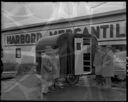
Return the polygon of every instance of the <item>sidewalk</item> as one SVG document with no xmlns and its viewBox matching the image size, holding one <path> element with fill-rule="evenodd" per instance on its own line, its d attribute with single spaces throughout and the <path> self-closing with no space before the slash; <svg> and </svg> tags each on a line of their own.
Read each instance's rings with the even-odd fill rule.
<svg viewBox="0 0 128 102">
<path fill-rule="evenodd" d="M 2 81 L 1 83 L 1 87 L 2 91 L 1 100 L 41 100 L 41 85 L 39 77 L 36 77 L 38 76 L 34 74 L 32 75 L 25 75 L 24 77 L 17 79 L 12 79 L 8 81 Z"/>
<path fill-rule="evenodd" d="M 75 85 L 80 86 L 92 87 L 96 87 L 95 84 L 96 83 L 92 81 L 94 80 L 90 80 L 87 76 L 82 76 L 84 77 L 80 77 L 79 81 L 80 82 Z M 126 90 L 126 84 L 125 86 L 126 82 L 121 82 L 119 83 L 112 83 L 112 89 L 119 90 Z M 92 77 L 94 77 L 93 75 Z M 93 82 L 90 82 L 91 81 Z M 90 84 L 91 84 L 91 85 L 90 86 Z M 98 88 L 98 87 L 97 86 L 97 88 Z"/>
<path fill-rule="evenodd" d="M 80 100 L 86 101 L 91 100 L 112 100 L 125 100 L 126 96 L 126 89 L 123 89 L 114 87 L 111 89 L 110 90 L 106 89 L 99 88 L 95 87 L 91 87 L 89 84 L 89 80 L 85 76 L 80 78 L 80 80 L 78 84 L 74 86 L 70 86 L 68 85 L 61 89 L 59 89 L 54 92 L 49 93 L 46 97 L 42 97 L 42 100 L 41 98 L 40 89 L 41 91 L 40 84 L 40 78 L 35 75 L 26 75 L 25 77 L 17 79 L 12 79 L 8 81 L 2 81 L 2 93 L 1 100 L 38 100 L 36 101 L 44 100 L 44 98 L 48 100 L 75 100 L 73 101 Z"/>
</svg>

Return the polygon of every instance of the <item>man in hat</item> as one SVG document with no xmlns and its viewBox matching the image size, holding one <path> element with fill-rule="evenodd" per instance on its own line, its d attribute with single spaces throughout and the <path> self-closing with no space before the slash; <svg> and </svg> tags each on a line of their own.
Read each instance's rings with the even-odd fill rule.
<svg viewBox="0 0 128 102">
<path fill-rule="evenodd" d="M 50 73 L 51 78 L 49 86 L 51 86 L 48 88 L 52 91 L 56 90 L 56 85 L 55 87 L 56 83 L 55 85 L 56 81 L 56 79 L 60 78 L 59 77 L 59 69 L 60 71 L 59 65 L 57 53 L 59 51 L 57 49 L 53 49 L 51 48 L 49 53 L 47 53 L 49 57 L 49 62 L 51 63 L 52 69 L 51 75 Z"/>
<path fill-rule="evenodd" d="M 45 53 L 41 55 L 42 61 L 41 65 L 41 69 L 42 83 L 42 93 L 45 94 L 49 92 L 48 88 L 49 86 L 50 75 L 49 75 L 52 71 L 51 64 L 50 66 L 49 60 L 49 56 Z"/>
<path fill-rule="evenodd" d="M 104 51 L 105 49 L 105 54 L 103 60 L 103 66 L 102 75 L 105 79 L 105 88 L 111 88 L 111 77 L 115 76 L 114 75 L 114 71 L 113 73 L 114 68 L 113 61 L 113 54 L 112 47 L 110 45 L 106 45 L 108 46 L 105 46 Z"/>
<path fill-rule="evenodd" d="M 95 70 L 96 80 L 96 86 L 97 84 L 99 88 L 100 87 L 103 85 L 103 81 L 102 78 L 103 80 L 102 76 L 103 62 L 103 57 L 105 53 L 104 52 L 102 47 L 100 46 L 98 46 L 95 54 L 94 61 Z"/>
<path fill-rule="evenodd" d="M 41 68 L 42 82 L 42 93 L 45 93 L 43 94 L 47 93 L 52 90 L 52 91 L 55 90 L 55 79 L 59 77 L 59 72 L 57 71 L 59 71 L 58 67 L 56 63 L 56 52 L 55 54 L 56 51 L 49 46 L 46 46 L 45 52 L 42 56 L 42 63 Z"/>
</svg>

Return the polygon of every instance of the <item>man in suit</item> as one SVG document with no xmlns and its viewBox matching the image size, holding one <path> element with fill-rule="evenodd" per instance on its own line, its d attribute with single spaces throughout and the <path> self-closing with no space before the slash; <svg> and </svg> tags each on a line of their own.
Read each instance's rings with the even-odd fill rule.
<svg viewBox="0 0 128 102">
<path fill-rule="evenodd" d="M 45 50 L 45 54 L 44 52 L 41 57 L 42 57 L 41 73 L 42 77 L 42 93 L 45 94 L 51 91 L 54 91 L 55 89 L 55 79 L 59 78 L 59 66 L 57 60 L 58 62 L 58 58 L 56 56 L 56 51 L 49 46 L 47 46 Z"/>
<path fill-rule="evenodd" d="M 114 75 L 114 71 L 113 73 L 114 68 L 113 57 L 113 51 L 111 46 L 107 45 L 104 49 L 105 49 L 105 54 L 103 60 L 103 66 L 102 75 L 105 79 L 105 88 L 111 88 L 111 84 L 112 82 L 111 81 L 111 77 L 115 76 Z"/>
<path fill-rule="evenodd" d="M 95 71 L 96 79 L 96 83 L 97 87 L 102 87 L 104 83 L 103 77 L 102 76 L 103 62 L 103 57 L 105 53 L 103 50 L 104 49 L 100 46 L 98 46 L 95 54 L 94 61 Z"/>
</svg>

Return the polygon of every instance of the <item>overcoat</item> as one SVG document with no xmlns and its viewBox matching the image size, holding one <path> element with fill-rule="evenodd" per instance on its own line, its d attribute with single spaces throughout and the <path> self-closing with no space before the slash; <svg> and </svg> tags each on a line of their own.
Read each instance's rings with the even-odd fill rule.
<svg viewBox="0 0 128 102">
<path fill-rule="evenodd" d="M 41 69 L 41 73 L 42 79 L 49 80 L 51 80 L 52 76 L 53 78 L 52 73 L 52 65 L 50 61 L 51 60 L 49 56 L 45 54 L 41 56 L 42 58 Z"/>
<path fill-rule="evenodd" d="M 60 71 L 59 56 L 57 54 L 53 53 L 48 55 L 43 55 L 42 58 L 42 64 L 41 68 L 42 72 L 41 70 L 42 76 L 42 78 L 45 78 L 47 80 L 53 80 L 57 78 L 59 78 Z"/>
<path fill-rule="evenodd" d="M 104 53 L 100 50 L 96 51 L 94 59 L 94 63 L 93 63 L 95 67 L 95 74 L 98 75 L 102 75 L 102 69 L 103 61 L 103 57 Z"/>
<path fill-rule="evenodd" d="M 105 55 L 103 59 L 103 65 L 102 76 L 106 77 L 110 77 L 114 76 L 114 70 L 113 72 L 114 68 L 113 57 L 113 53 L 110 49 Z"/>
<path fill-rule="evenodd" d="M 59 57 L 59 56 L 55 54 L 51 56 L 50 59 L 50 63 L 51 63 L 53 68 L 52 69 L 52 74 L 54 79 L 59 78 L 60 74 L 60 70 Z"/>
</svg>

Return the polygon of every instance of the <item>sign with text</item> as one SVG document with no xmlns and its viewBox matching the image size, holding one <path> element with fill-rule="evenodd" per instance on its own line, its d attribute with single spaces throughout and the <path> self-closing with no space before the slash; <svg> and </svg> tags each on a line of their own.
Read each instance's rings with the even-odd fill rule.
<svg viewBox="0 0 128 102">
<path fill-rule="evenodd" d="M 31 44 L 35 44 L 38 40 L 44 36 L 50 36 L 60 34 L 64 34 L 62 33 L 68 32 L 74 34 L 93 34 L 97 37 L 99 41 L 104 40 L 111 40 L 122 39 L 126 39 L 126 21 L 117 21 L 119 22 L 114 22 L 106 23 L 91 25 L 86 25 L 78 26 L 70 28 L 59 29 L 55 29 L 47 31 L 43 31 L 33 32 L 25 34 L 13 34 L 5 35 L 5 45 L 20 45 Z"/>
<path fill-rule="evenodd" d="M 119 21 L 121 22 L 116 22 L 106 23 L 91 25 L 87 25 L 83 26 L 85 25 L 74 27 L 74 29 L 69 28 L 65 29 L 57 30 L 53 30 L 49 31 L 49 35 L 55 35 L 63 33 L 68 32 L 76 34 L 90 34 L 97 35 L 95 36 L 99 39 L 97 40 L 105 40 L 120 39 L 126 39 L 126 22 L 124 21 Z"/>
<path fill-rule="evenodd" d="M 47 31 L 37 31 L 39 32 L 34 32 L 28 33 L 30 32 L 26 33 L 16 34 L 11 34 L 5 35 L 5 45 L 26 45 L 27 43 L 27 45 L 31 44 L 35 44 L 39 39 L 47 35 L 48 34 Z"/>
</svg>

